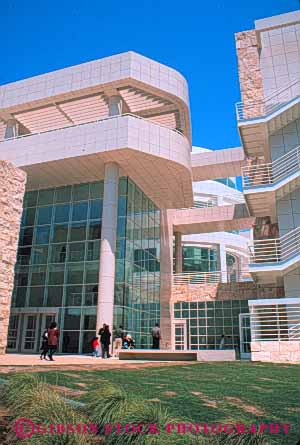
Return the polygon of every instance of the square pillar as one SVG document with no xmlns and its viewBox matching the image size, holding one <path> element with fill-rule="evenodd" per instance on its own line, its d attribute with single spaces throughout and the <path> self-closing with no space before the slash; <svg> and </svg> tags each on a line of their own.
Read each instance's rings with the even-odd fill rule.
<svg viewBox="0 0 300 445">
<path fill-rule="evenodd" d="M 221 272 L 221 282 L 226 283 L 228 280 L 227 264 L 226 257 L 226 249 L 224 244 L 219 244 L 218 247 L 218 257 L 219 269 Z"/>
<path fill-rule="evenodd" d="M 183 264 L 182 253 L 182 234 L 179 232 L 175 232 L 175 273 L 182 273 Z"/>
<path fill-rule="evenodd" d="M 173 275 L 173 228 L 171 210 L 161 210 L 161 226 L 160 249 L 161 249 L 160 260 L 160 313 L 161 343 L 161 349 L 172 349 L 171 324 L 172 317 L 171 313 L 172 307 L 171 303 Z"/>
</svg>

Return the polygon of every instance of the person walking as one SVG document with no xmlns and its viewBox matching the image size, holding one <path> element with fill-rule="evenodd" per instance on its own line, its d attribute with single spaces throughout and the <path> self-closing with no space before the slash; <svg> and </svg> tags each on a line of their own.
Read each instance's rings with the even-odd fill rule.
<svg viewBox="0 0 300 445">
<path fill-rule="evenodd" d="M 156 323 L 152 330 L 152 340 L 153 342 L 152 349 L 160 349 L 160 347 L 161 333 L 160 328 L 158 323 Z"/>
<path fill-rule="evenodd" d="M 113 348 L 114 356 L 117 357 L 119 356 L 119 350 L 122 349 L 124 336 L 124 330 L 122 325 L 120 325 L 119 328 L 114 331 L 113 336 L 114 339 L 113 344 Z"/>
<path fill-rule="evenodd" d="M 48 352 L 49 347 L 48 346 L 48 331 L 49 330 L 45 329 L 42 335 L 42 341 L 41 348 L 40 348 L 42 352 L 41 353 L 40 358 L 41 360 L 44 359 L 46 360 L 46 356 Z"/>
<path fill-rule="evenodd" d="M 102 354 L 102 359 L 105 359 L 105 355 L 108 358 L 110 358 L 109 349 L 111 334 L 109 329 L 109 325 L 105 325 L 105 326 L 101 334 L 100 340 L 101 344 Z"/>
<path fill-rule="evenodd" d="M 57 324 L 56 322 L 52 322 L 47 332 L 48 336 L 48 355 L 50 360 L 53 361 L 54 361 L 53 356 L 57 349 L 58 341 L 60 333 L 58 327 L 57 329 Z"/>
</svg>

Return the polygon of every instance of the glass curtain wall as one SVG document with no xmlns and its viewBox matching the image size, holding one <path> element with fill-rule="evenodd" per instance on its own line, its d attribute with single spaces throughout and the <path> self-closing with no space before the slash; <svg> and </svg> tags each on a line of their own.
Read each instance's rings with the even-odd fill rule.
<svg viewBox="0 0 300 445">
<path fill-rule="evenodd" d="M 184 245 L 182 250 L 183 254 L 183 272 L 213 272 L 217 270 L 217 266 L 218 262 L 217 257 L 217 250 L 212 248 L 201 247 L 187 246 Z M 175 251 L 174 253 L 174 271 L 175 269 Z"/>
<path fill-rule="evenodd" d="M 133 337 L 138 347 L 147 349 L 151 345 L 150 332 L 155 323 L 159 321 L 160 264 L 160 211 L 146 195 L 128 178 L 124 178 L 120 184 L 120 192 L 118 218 L 116 275 L 115 302 L 115 327 L 122 324 Z"/>
<path fill-rule="evenodd" d="M 22 308 L 33 313 L 42 313 L 42 308 L 52 308 L 59 313 L 58 321 L 61 329 L 60 350 L 67 353 L 87 352 L 91 351 L 91 340 L 95 333 L 96 323 L 96 308 L 98 291 L 101 227 L 103 200 L 103 181 L 30 192 L 25 195 L 18 250 L 12 306 L 22 312 Z M 138 345 L 148 333 L 150 327 L 159 317 L 159 212 L 135 184 L 126 178 L 120 178 L 119 187 L 118 227 L 117 244 L 115 310 L 116 324 L 122 324 L 134 334 Z M 144 341 L 145 347 L 149 343 Z"/>
<path fill-rule="evenodd" d="M 187 323 L 188 343 L 188 349 L 200 350 L 203 349 L 219 349 L 222 334 L 225 336 L 225 341 L 224 348 L 239 350 L 240 341 L 239 326 L 239 314 L 249 312 L 248 300 L 231 300 L 229 301 L 190 302 L 182 302 L 174 303 L 174 320 L 179 319 L 185 319 Z"/>
</svg>

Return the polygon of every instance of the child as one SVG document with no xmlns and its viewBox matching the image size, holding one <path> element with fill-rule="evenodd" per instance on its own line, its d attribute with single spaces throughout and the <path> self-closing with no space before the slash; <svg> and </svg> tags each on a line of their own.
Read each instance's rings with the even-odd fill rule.
<svg viewBox="0 0 300 445">
<path fill-rule="evenodd" d="M 48 347 L 48 333 L 47 329 L 45 329 L 42 336 L 42 341 L 41 348 L 40 348 L 42 351 L 40 357 L 41 361 L 44 358 L 46 361 L 46 356 L 49 348 Z"/>
<path fill-rule="evenodd" d="M 94 337 L 92 342 L 93 352 L 93 357 L 99 357 L 99 342 L 98 337 Z"/>
</svg>

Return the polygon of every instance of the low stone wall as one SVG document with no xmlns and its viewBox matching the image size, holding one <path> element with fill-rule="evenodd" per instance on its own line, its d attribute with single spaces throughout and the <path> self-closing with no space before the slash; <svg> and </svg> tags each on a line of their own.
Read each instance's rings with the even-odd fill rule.
<svg viewBox="0 0 300 445">
<path fill-rule="evenodd" d="M 197 351 L 197 361 L 222 361 L 220 362 L 229 361 L 235 361 L 236 359 L 236 354 L 234 349 L 230 350 L 203 350 Z"/>
<path fill-rule="evenodd" d="M 251 342 L 251 361 L 276 362 L 300 362 L 300 341 L 263 341 L 261 342 Z"/>
<path fill-rule="evenodd" d="M 15 265 L 19 234 L 23 200 L 25 189 L 26 177 L 26 173 L 15 167 L 9 162 L 0 160 L 0 354 L 4 354 L 6 349 L 8 328 L 12 293 L 14 281 L 14 269 Z"/>
<path fill-rule="evenodd" d="M 234 282 L 232 283 L 200 284 L 189 284 L 173 285 L 172 290 L 172 296 L 171 300 L 173 303 L 179 301 L 204 301 L 227 300 L 243 300 L 269 298 L 281 298 L 284 294 L 284 287 L 277 287 L 273 285 L 258 285 L 253 282 Z"/>
</svg>

